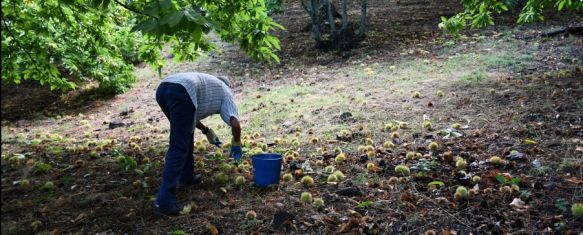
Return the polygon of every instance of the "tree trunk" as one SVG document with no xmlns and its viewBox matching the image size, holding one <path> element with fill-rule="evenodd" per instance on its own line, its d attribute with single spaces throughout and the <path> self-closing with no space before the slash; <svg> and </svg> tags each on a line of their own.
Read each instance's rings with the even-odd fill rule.
<svg viewBox="0 0 583 235">
<path fill-rule="evenodd" d="M 361 0 L 361 10 L 360 21 L 360 25 L 358 35 L 358 37 L 362 39 L 363 38 L 366 31 L 366 16 L 367 0 Z"/>
<path fill-rule="evenodd" d="M 309 8 L 306 4 L 304 0 L 302 0 L 301 3 L 302 6 L 307 13 L 312 17 L 312 13 L 313 14 L 311 10 L 311 5 Z"/>
<path fill-rule="evenodd" d="M 312 15 L 311 13 L 312 23 L 312 28 L 314 36 L 314 38 L 316 42 L 316 46 L 317 48 L 321 47 L 321 31 L 320 24 L 321 18 L 319 14 L 319 10 L 318 9 L 320 5 L 319 0 L 311 0 L 311 9 Z"/>
<path fill-rule="evenodd" d="M 346 29 L 348 25 L 347 5 L 347 0 L 342 0 L 342 31 L 346 30 Z"/>
<path fill-rule="evenodd" d="M 332 5 L 331 0 L 325 0 L 326 8 L 327 6 L 328 17 L 328 21 L 330 29 L 330 42 L 331 40 L 334 45 L 335 36 L 337 33 L 335 27 L 335 18 L 334 20 Z"/>
</svg>

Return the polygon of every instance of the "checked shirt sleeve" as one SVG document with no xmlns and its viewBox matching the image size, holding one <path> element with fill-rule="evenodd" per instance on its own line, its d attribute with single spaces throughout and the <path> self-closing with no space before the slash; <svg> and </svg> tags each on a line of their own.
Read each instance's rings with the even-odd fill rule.
<svg viewBox="0 0 583 235">
<path fill-rule="evenodd" d="M 236 104 L 235 103 L 232 94 L 229 92 L 225 98 L 223 100 L 220 113 L 222 119 L 226 124 L 230 126 L 231 125 L 230 120 L 232 116 L 238 120 L 239 120 L 239 117 Z"/>
</svg>

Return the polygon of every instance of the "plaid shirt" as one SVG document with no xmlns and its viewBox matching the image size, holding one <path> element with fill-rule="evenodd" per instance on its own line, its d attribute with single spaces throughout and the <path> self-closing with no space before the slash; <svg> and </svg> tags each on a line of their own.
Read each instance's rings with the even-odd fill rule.
<svg viewBox="0 0 583 235">
<path fill-rule="evenodd" d="M 162 82 L 174 83 L 182 85 L 188 93 L 196 109 L 194 120 L 193 131 L 194 131 L 196 124 L 201 120 L 213 114 L 219 114 L 225 123 L 230 126 L 230 118 L 233 117 L 238 119 L 238 111 L 230 88 L 222 81 L 216 77 L 208 74 L 192 72 L 180 73 L 168 76 Z"/>
</svg>

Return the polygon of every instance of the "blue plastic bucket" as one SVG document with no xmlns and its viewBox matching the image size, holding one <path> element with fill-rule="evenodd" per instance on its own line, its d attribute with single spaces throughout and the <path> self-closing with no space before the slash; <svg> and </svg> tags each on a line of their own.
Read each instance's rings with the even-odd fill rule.
<svg viewBox="0 0 583 235">
<path fill-rule="evenodd" d="M 266 153 L 264 154 L 257 154 L 252 156 L 252 160 L 254 180 L 255 185 L 259 187 L 266 187 L 272 184 L 279 184 L 280 175 L 282 164 L 282 154 Z"/>
</svg>

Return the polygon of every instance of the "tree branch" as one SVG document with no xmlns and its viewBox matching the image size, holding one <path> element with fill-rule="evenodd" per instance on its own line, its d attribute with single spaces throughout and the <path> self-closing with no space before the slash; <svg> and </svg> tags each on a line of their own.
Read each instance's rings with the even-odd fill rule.
<svg viewBox="0 0 583 235">
<path fill-rule="evenodd" d="M 38 62 L 33 58 L 29 52 L 29 50 L 26 50 L 20 43 L 17 38 L 14 34 L 10 28 L 10 27 L 3 16 L 4 16 L 3 11 L 1 20 L 4 25 L 5 30 L 11 35 L 14 41 L 21 50 L 28 56 L 32 63 L 33 67 L 37 70 L 42 73 L 42 71 L 37 65 Z"/>
<path fill-rule="evenodd" d="M 151 16 L 149 15 L 132 8 L 129 6 L 120 2 L 119 0 L 114 0 L 117 4 L 121 6 L 127 10 L 128 10 L 137 14 L 139 14 L 152 17 L 156 19 L 157 20 L 159 19 L 155 16 Z"/>
</svg>

